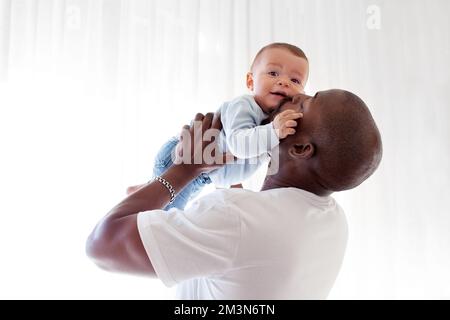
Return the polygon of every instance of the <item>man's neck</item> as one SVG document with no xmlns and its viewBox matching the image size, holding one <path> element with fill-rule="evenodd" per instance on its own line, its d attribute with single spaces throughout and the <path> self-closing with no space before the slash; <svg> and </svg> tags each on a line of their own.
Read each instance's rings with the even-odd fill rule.
<svg viewBox="0 0 450 320">
<path fill-rule="evenodd" d="M 286 177 L 280 174 L 275 174 L 277 175 L 266 176 L 264 183 L 261 189 L 261 191 L 279 188 L 286 188 L 291 187 L 301 189 L 315 194 L 319 196 L 329 196 L 332 192 L 326 189 L 318 183 L 314 182 L 310 179 L 304 178 L 306 179 L 294 179 L 299 181 L 293 181 L 288 177 Z"/>
</svg>

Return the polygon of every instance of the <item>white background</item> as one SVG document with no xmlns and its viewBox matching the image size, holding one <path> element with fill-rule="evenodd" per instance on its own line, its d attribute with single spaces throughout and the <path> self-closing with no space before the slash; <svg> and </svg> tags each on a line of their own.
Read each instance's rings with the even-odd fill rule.
<svg viewBox="0 0 450 320">
<path fill-rule="evenodd" d="M 450 195 L 450 142 L 449 24 L 450 2 L 445 0 L 320 0 L 177 0 L 145 1 L 95 0 L 0 0 L 0 298 L 84 298 L 165 299 L 173 297 L 173 289 L 167 289 L 159 281 L 104 272 L 96 268 L 84 253 L 85 240 L 97 221 L 122 198 L 128 185 L 147 181 L 151 174 L 152 159 L 160 145 L 198 112 L 215 111 L 221 102 L 246 92 L 245 74 L 259 47 L 274 41 L 290 42 L 303 48 L 310 59 L 311 71 L 307 93 L 338 87 L 355 92 L 368 104 L 379 126 L 384 141 L 384 158 L 378 171 L 359 188 L 335 195 L 347 212 L 350 230 L 349 244 L 342 270 L 330 295 L 331 299 L 450 299 L 450 209 L 446 202 Z M 256 189 L 260 180 L 246 181 L 247 187 Z"/>
</svg>

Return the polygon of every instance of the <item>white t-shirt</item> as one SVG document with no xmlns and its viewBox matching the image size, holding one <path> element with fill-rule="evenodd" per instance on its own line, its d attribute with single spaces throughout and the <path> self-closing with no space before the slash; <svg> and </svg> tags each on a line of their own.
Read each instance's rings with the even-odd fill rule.
<svg viewBox="0 0 450 320">
<path fill-rule="evenodd" d="M 321 197 L 297 188 L 281 188 L 257 192 L 240 189 L 217 190 L 193 203 L 191 207 L 184 211 L 173 208 L 169 211 L 157 210 L 143 212 L 138 215 L 138 228 L 142 241 L 156 273 L 166 286 L 178 285 L 176 298 L 183 299 L 325 299 L 329 293 L 336 278 L 343 260 L 347 239 L 347 225 L 344 212 L 332 197 Z"/>
</svg>

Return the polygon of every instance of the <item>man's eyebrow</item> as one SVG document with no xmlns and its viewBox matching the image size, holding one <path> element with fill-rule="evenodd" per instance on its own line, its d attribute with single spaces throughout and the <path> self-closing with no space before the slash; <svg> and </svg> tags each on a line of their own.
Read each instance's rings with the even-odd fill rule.
<svg viewBox="0 0 450 320">
<path fill-rule="evenodd" d="M 318 96 L 319 92 L 316 92 L 316 93 L 313 98 L 316 98 Z"/>
</svg>

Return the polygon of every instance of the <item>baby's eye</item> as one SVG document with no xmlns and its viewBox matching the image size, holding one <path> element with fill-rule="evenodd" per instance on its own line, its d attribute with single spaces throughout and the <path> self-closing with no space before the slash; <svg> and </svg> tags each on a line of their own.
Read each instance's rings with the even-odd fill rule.
<svg viewBox="0 0 450 320">
<path fill-rule="evenodd" d="M 292 79 L 291 80 L 291 81 L 297 84 L 301 84 L 300 80 L 294 78 Z"/>
<path fill-rule="evenodd" d="M 269 74 L 269 75 L 274 77 L 278 76 L 278 73 L 274 71 L 271 71 L 267 73 Z"/>
</svg>

